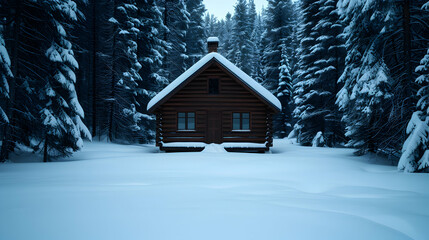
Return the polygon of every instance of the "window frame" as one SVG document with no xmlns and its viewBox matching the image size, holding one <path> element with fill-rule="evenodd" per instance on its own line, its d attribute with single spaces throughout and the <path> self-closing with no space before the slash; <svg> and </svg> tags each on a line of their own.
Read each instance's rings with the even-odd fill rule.
<svg viewBox="0 0 429 240">
<path fill-rule="evenodd" d="M 177 121 L 176 122 L 177 126 L 176 127 L 177 131 L 196 131 L 196 113 L 194 112 L 177 112 L 176 117 L 177 117 Z M 185 121 L 185 128 L 183 129 L 179 129 L 179 119 L 184 117 L 180 117 L 178 116 L 182 113 L 186 114 L 185 115 L 184 119 Z M 193 124 L 193 129 L 190 129 L 189 126 L 189 119 L 193 119 L 192 118 L 194 119 Z M 189 114 L 193 114 L 193 117 L 189 117 Z"/>
<path fill-rule="evenodd" d="M 249 112 L 232 112 L 231 117 L 231 123 L 232 132 L 250 132 L 251 130 L 251 113 Z M 239 129 L 234 129 L 234 114 L 239 114 L 240 125 L 239 123 Z M 243 116 L 244 114 L 248 114 L 248 129 L 243 129 Z"/>
</svg>

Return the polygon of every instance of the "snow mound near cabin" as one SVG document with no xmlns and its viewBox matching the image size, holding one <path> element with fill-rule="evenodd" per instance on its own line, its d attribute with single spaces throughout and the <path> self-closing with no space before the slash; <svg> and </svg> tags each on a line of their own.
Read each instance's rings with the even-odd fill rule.
<svg viewBox="0 0 429 240">
<path fill-rule="evenodd" d="M 207 144 L 202 152 L 207 153 L 225 153 L 227 152 L 222 145 L 218 144 L 210 143 L 212 144 Z"/>
</svg>

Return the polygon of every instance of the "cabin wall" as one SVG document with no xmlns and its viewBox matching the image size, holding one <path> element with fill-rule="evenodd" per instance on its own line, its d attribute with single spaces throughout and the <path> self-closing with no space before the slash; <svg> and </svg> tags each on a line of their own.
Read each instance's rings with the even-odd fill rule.
<svg viewBox="0 0 429 240">
<path fill-rule="evenodd" d="M 203 142 L 210 143 L 210 138 L 208 130 L 208 121 L 209 115 L 218 112 L 217 121 L 221 124 L 220 129 L 221 142 L 253 142 L 258 143 L 273 142 L 269 138 L 271 119 L 270 117 L 273 112 L 267 105 L 254 95 L 236 80 L 228 73 L 224 72 L 215 62 L 209 67 L 197 76 L 187 85 L 174 95 L 157 110 L 157 144 L 161 141 L 165 143 L 172 142 Z M 196 112 L 196 126 L 195 131 L 177 131 L 177 112 Z M 250 132 L 232 131 L 232 112 L 250 112 Z M 209 95 L 208 90 L 208 81 L 211 77 L 219 79 L 219 95 Z"/>
</svg>

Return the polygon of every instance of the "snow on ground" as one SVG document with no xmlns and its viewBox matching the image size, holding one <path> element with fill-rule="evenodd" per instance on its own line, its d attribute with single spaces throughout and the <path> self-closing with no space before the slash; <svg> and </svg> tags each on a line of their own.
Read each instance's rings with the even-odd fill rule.
<svg viewBox="0 0 429 240">
<path fill-rule="evenodd" d="M 397 172 L 396 167 L 383 164 L 379 160 L 369 157 L 355 157 L 350 149 L 309 148 L 290 144 L 290 140 L 276 140 L 271 154 L 205 152 L 201 153 L 161 153 L 153 146 L 131 146 L 102 143 L 86 143 L 83 151 L 76 154 L 68 161 L 48 163 L 12 163 L 0 164 L 0 239 L 14 240 L 19 239 L 27 240 L 144 239 L 217 240 L 231 239 L 235 240 L 336 239 L 427 239 L 427 225 L 429 221 L 429 174 L 406 174 Z"/>
</svg>

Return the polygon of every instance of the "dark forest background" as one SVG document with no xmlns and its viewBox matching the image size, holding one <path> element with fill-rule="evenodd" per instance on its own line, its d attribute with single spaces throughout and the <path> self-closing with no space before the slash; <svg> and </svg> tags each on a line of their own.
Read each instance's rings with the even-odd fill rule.
<svg viewBox="0 0 429 240">
<path fill-rule="evenodd" d="M 268 5 L 261 13 L 257 13 L 253 0 L 237 0 L 234 11 L 221 20 L 209 14 L 201 0 L 0 0 L 0 135 L 2 143 L 0 161 L 7 159 L 10 153 L 19 149 L 43 153 L 45 162 L 51 157 L 67 156 L 82 148 L 84 139 L 93 139 L 124 143 L 148 143 L 154 139 L 154 117 L 146 113 L 146 105 L 153 96 L 207 53 L 205 40 L 212 35 L 220 38 L 219 52 L 276 95 L 283 104 L 282 113 L 275 117 L 275 136 L 280 137 L 296 137 L 300 144 L 308 146 L 346 146 L 356 148 L 357 155 L 371 152 L 382 153 L 396 159 L 400 158 L 399 167 L 408 171 L 422 171 L 429 166 L 428 144 L 429 140 L 428 102 L 429 62 L 429 2 L 424 0 L 303 0 L 295 2 L 288 0 L 268 0 Z"/>
</svg>

